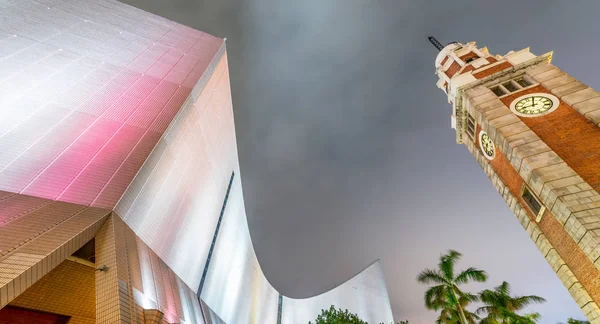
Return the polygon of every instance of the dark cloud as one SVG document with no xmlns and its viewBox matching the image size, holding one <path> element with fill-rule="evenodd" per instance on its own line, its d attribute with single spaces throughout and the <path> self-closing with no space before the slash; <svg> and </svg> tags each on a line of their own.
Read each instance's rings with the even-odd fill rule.
<svg viewBox="0 0 600 324">
<path fill-rule="evenodd" d="M 581 316 L 581 312 L 466 149 L 455 144 L 449 118 L 451 110 L 442 93 L 436 88 L 433 61 L 436 53 L 425 37 L 432 34 L 444 41 L 477 41 L 499 55 L 529 46 L 537 55 L 555 49 L 555 63 L 593 87 L 600 88 L 599 74 L 584 63 L 594 63 L 598 52 L 596 20 L 600 2 L 528 1 L 373 1 L 355 0 L 319 1 L 231 0 L 209 1 L 179 0 L 126 0 L 130 4 L 227 39 L 237 135 L 247 212 L 256 251 L 269 281 L 284 294 L 294 297 L 307 297 L 339 284 L 376 258 L 382 258 L 394 311 L 398 319 L 408 318 L 413 323 L 431 323 L 435 315 L 423 308 L 422 295 L 425 289 L 413 280 L 421 269 L 434 266 L 439 254 L 450 247 L 464 252 L 463 266 L 477 266 L 490 271 L 488 287 L 504 280 L 511 282 L 516 293 L 536 293 L 549 299 L 546 304 L 535 309 L 544 315 L 543 323 L 555 323 L 569 316 Z"/>
</svg>

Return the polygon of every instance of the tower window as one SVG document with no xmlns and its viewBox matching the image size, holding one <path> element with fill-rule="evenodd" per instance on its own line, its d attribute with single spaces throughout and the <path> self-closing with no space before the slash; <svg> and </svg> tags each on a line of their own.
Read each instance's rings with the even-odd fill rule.
<svg viewBox="0 0 600 324">
<path fill-rule="evenodd" d="M 472 52 L 470 52 L 466 54 L 459 57 L 461 60 L 467 64 L 468 64 L 475 60 L 479 58 L 479 57 L 476 53 Z"/>
<path fill-rule="evenodd" d="M 467 114 L 467 125 L 466 130 L 467 134 L 472 141 L 473 141 L 475 133 L 475 121 L 471 114 Z"/>
<path fill-rule="evenodd" d="M 525 79 L 526 78 L 521 77 L 516 79 L 515 78 L 515 82 L 521 86 L 522 88 L 527 87 L 531 85 L 532 83 Z"/>
<path fill-rule="evenodd" d="M 536 222 L 540 221 L 545 210 L 545 208 L 530 190 L 527 186 L 524 185 L 521 196 L 522 196 L 522 198 L 530 209 L 536 216 Z"/>
<path fill-rule="evenodd" d="M 466 63 L 468 64 L 469 63 L 477 59 L 479 57 L 470 57 L 466 59 L 465 62 Z"/>
<path fill-rule="evenodd" d="M 523 75 L 511 80 L 510 80 L 498 85 L 489 88 L 499 97 L 521 90 L 534 84 L 531 79 Z"/>
<path fill-rule="evenodd" d="M 504 95 L 508 93 L 508 92 L 504 90 L 501 86 L 496 86 L 492 88 L 491 89 L 494 93 L 495 94 L 499 97 Z"/>
<path fill-rule="evenodd" d="M 511 81 L 507 82 L 502 85 L 510 92 L 514 92 L 518 90 L 519 89 L 517 85 L 516 85 Z"/>
</svg>

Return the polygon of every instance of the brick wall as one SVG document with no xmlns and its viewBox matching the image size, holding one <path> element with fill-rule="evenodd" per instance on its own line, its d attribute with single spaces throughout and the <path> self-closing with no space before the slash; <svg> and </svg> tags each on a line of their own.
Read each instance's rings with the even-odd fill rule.
<svg viewBox="0 0 600 324">
<path fill-rule="evenodd" d="M 600 196 L 578 172 L 586 173 L 574 168 L 579 164 L 572 162 L 572 155 L 577 154 L 576 159 L 584 160 L 593 156 L 582 152 L 564 153 L 561 149 L 572 149 L 570 142 L 571 132 L 560 133 L 561 117 L 565 126 L 572 127 L 573 120 L 597 128 L 564 103 L 552 114 L 535 118 L 521 118 L 513 114 L 508 107 L 513 99 L 528 92 L 550 92 L 541 86 L 531 88 L 500 99 L 485 86 L 478 86 L 466 91 L 466 108 L 478 123 L 478 129 L 484 129 L 496 145 L 497 155 L 491 163 L 481 155 L 477 143 L 466 142 L 472 152 L 538 247 L 576 301 L 593 323 L 599 322 L 600 282 L 598 236 L 597 229 L 600 224 L 600 218 L 596 213 L 596 202 L 600 200 Z M 523 182 L 527 184 L 547 209 L 539 224 L 535 222 L 533 216 L 520 197 L 520 192 Z M 541 64 L 526 71 L 533 76 L 553 70 L 548 64 Z M 563 89 L 561 93 L 552 91 L 556 95 L 568 96 L 572 93 Z M 574 91 L 586 91 L 579 86 L 573 86 Z M 546 116 L 557 119 L 550 124 Z M 592 160 L 588 162 L 594 166 L 599 165 Z"/>
<path fill-rule="evenodd" d="M 95 292 L 94 269 L 93 267 L 69 260 L 65 260 L 58 266 L 16 298 L 9 305 L 48 312 L 58 314 L 71 316 L 70 324 L 95 324 Z"/>
<path fill-rule="evenodd" d="M 519 117 L 543 142 L 589 184 L 596 190 L 600 191 L 600 128 L 569 105 L 562 101 L 558 109 L 552 113 L 535 118 Z M 530 93 L 553 93 L 542 85 L 502 98 L 502 102 L 508 106 L 516 97 Z"/>
<path fill-rule="evenodd" d="M 535 218 L 518 194 L 513 193 L 523 182 L 504 156 L 499 152 L 492 162 L 488 161 L 480 151 L 479 146 L 475 143 L 468 141 L 467 146 L 495 187 L 504 199 L 521 224 L 566 288 L 592 324 L 600 324 L 600 309 L 594 299 L 597 295 L 597 281 L 590 282 L 588 277 L 582 275 L 582 281 L 576 276 L 575 271 L 580 274 L 590 269 L 591 262 L 587 258 L 583 257 L 580 249 L 578 254 L 576 249 L 565 253 L 564 249 L 573 249 L 575 243 L 554 219 L 552 214 L 548 212 L 543 216 L 541 225 L 535 222 Z M 574 253 L 566 261 L 560 254 Z M 590 296 L 590 292 L 595 293 L 594 297 Z M 586 265 L 587 261 L 587 267 L 581 267 L 582 264 Z M 574 272 L 571 267 L 575 268 Z M 595 273 L 592 269 L 591 273 Z"/>
<path fill-rule="evenodd" d="M 496 65 L 484 68 L 483 70 L 472 74 L 477 79 L 481 79 L 485 77 L 490 75 L 508 68 L 513 67 L 511 66 L 513 65 L 508 62 L 502 62 Z"/>
<path fill-rule="evenodd" d="M 600 303 L 600 272 L 581 250 L 550 211 L 546 211 L 537 226 L 546 237 L 549 244 L 544 256 L 546 257 L 550 249 L 554 249 L 561 256 L 564 262 L 579 280 L 594 302 Z M 522 198 L 520 194 L 524 181 L 505 156 L 500 151 L 489 163 L 507 189 L 517 200 L 521 206 L 526 206 L 526 202 Z M 535 221 L 536 217 L 528 207 L 523 209 L 531 221 Z"/>
<path fill-rule="evenodd" d="M 450 78 L 451 78 L 461 69 L 461 65 L 458 64 L 460 63 L 454 62 L 453 62 L 445 73 Z"/>
</svg>

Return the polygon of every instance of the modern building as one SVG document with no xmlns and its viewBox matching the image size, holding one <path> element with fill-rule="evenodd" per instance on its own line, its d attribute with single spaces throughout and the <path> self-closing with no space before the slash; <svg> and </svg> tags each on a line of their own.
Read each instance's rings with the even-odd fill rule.
<svg viewBox="0 0 600 324">
<path fill-rule="evenodd" d="M 0 323 L 12 323 L 13 318 L 25 323 L 152 323 L 305 324 L 330 304 L 355 312 L 370 323 L 391 323 L 393 319 L 381 265 L 377 262 L 336 288 L 308 299 L 288 299 L 273 288 L 263 274 L 254 251 L 246 219 L 236 143 L 225 41 L 113 0 L 0 0 Z"/>
<path fill-rule="evenodd" d="M 453 43 L 443 46 L 432 39 L 439 51 L 435 64 L 439 79 L 437 86 L 445 92 L 452 107 L 451 121 L 456 133 L 456 141 L 468 148 L 516 216 L 591 323 L 600 323 L 600 111 L 600 94 L 551 64 L 552 54 L 534 55 L 528 48 L 510 52 L 503 56 L 490 54 L 487 48 L 478 48 L 474 42 L 465 44 Z"/>
</svg>

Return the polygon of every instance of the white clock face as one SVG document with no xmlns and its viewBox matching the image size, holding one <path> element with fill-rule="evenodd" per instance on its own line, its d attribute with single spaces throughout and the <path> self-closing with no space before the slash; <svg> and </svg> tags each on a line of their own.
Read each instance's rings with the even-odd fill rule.
<svg viewBox="0 0 600 324">
<path fill-rule="evenodd" d="M 480 131 L 479 136 L 479 141 L 480 147 L 484 155 L 488 160 L 492 160 L 494 158 L 495 154 L 495 146 L 493 142 L 489 136 L 485 131 Z"/>
<path fill-rule="evenodd" d="M 512 102 L 510 107 L 513 112 L 518 115 L 524 117 L 536 117 L 544 115 L 550 113 L 558 108 L 559 102 L 558 98 L 552 95 L 541 93 L 537 93 L 535 94 L 530 94 L 522 96 L 516 99 Z"/>
</svg>

